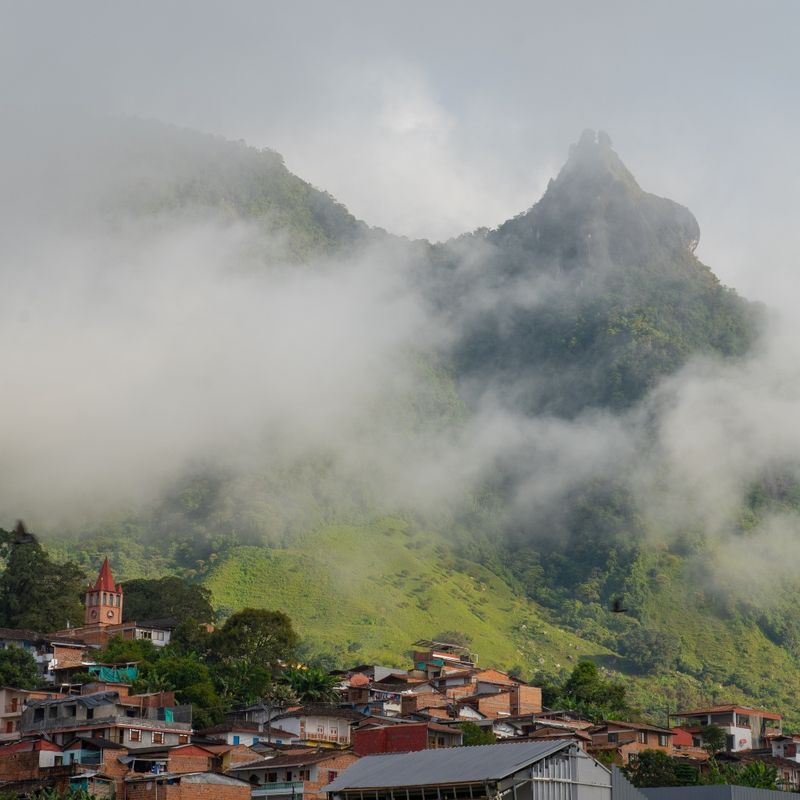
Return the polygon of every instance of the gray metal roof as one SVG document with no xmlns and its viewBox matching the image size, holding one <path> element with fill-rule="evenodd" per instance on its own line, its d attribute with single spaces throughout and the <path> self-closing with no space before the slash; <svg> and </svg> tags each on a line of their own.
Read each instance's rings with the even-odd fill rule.
<svg viewBox="0 0 800 800">
<path fill-rule="evenodd" d="M 731 785 L 711 785 L 707 786 L 670 787 L 662 788 L 643 788 L 638 791 L 649 800 L 784 800 L 787 796 L 787 792 Z"/>
<path fill-rule="evenodd" d="M 332 792 L 354 789 L 404 787 L 476 782 L 500 780 L 560 750 L 575 746 L 572 740 L 554 740 L 556 741 L 513 743 L 434 749 L 403 753 L 367 756 L 354 763 L 321 791 Z"/>
<path fill-rule="evenodd" d="M 71 695 L 61 698 L 46 699 L 38 701 L 29 701 L 26 705 L 30 708 L 46 707 L 58 705 L 80 704 L 88 708 L 95 708 L 103 705 L 119 703 L 119 692 L 115 691 L 103 691 L 85 695 Z"/>
</svg>

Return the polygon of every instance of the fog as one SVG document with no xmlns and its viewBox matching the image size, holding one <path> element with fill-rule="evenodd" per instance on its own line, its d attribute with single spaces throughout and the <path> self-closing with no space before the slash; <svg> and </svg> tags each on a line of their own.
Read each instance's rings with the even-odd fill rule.
<svg viewBox="0 0 800 800">
<path fill-rule="evenodd" d="M 613 473 L 633 491 L 655 537 L 670 541 L 696 528 L 726 547 L 715 574 L 724 587 L 747 557 L 738 534 L 743 503 L 754 482 L 797 462 L 800 377 L 796 316 L 797 108 L 789 99 L 797 56 L 791 34 L 797 10 L 788 2 L 758 13 L 746 5 L 640 4 L 501 5 L 491 18 L 473 4 L 407 5 L 401 13 L 357 3 L 335 14 L 328 4 L 138 4 L 134 7 L 87 3 L 7 5 L 0 41 L 0 85 L 8 102 L 0 140 L 0 354 L 5 386 L 0 423 L 0 511 L 6 519 L 23 516 L 46 528 L 150 504 L 181 476 L 208 465 L 242 475 L 324 455 L 334 464 L 335 486 L 342 494 L 365 485 L 383 507 L 431 511 L 460 507 L 502 468 L 514 475 L 506 519 L 515 523 L 559 505 L 568 492 L 591 478 Z M 777 309 L 752 355 L 738 362 L 696 358 L 625 412 L 588 411 L 571 420 L 521 414 L 499 386 L 471 394 L 471 410 L 438 384 L 439 357 L 480 311 L 545 303 L 553 287 L 527 278 L 489 290 L 472 284 L 488 258 L 480 238 L 461 243 L 455 277 L 465 288 L 457 315 L 437 316 L 418 285 L 414 251 L 393 240 L 371 242 L 353 252 L 290 262 L 280 234 L 195 207 L 140 215 L 113 203 L 117 186 L 157 182 L 165 176 L 110 157 L 127 126 L 123 114 L 150 117 L 277 149 L 294 172 L 340 199 L 360 218 L 396 234 L 437 240 L 501 222 L 536 203 L 584 125 L 603 125 L 643 187 L 692 207 L 704 231 L 697 254 L 727 283 Z M 792 562 L 798 544 L 796 516 L 778 511 L 751 532 L 765 581 Z"/>
<path fill-rule="evenodd" d="M 528 3 L 506 0 L 489 9 L 477 3 L 406 3 L 402 8 L 356 0 L 343 9 L 325 2 L 261 3 L 252 0 L 117 4 L 86 0 L 67 6 L 58 2 L 16 3 L 6 0 L 0 40 L 0 82 L 5 108 L 55 108 L 152 117 L 279 150 L 292 170 L 334 194 L 358 216 L 397 233 L 441 239 L 484 225 L 493 226 L 534 202 L 560 164 L 567 145 L 587 126 L 606 128 L 642 184 L 691 208 L 703 224 L 700 257 L 747 296 L 789 309 L 798 289 L 795 265 L 800 248 L 794 223 L 800 209 L 794 188 L 800 175 L 794 78 L 800 56 L 793 40 L 800 11 L 790 0 L 774 0 L 756 7 L 746 2 L 610 2 Z"/>
</svg>

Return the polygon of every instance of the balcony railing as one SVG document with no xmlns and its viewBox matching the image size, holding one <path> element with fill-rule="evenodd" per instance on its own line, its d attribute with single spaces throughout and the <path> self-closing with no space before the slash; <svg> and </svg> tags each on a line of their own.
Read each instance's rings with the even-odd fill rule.
<svg viewBox="0 0 800 800">
<path fill-rule="evenodd" d="M 303 797 L 304 784 L 301 780 L 300 782 L 276 782 L 266 783 L 253 788 L 251 794 L 251 798 L 266 797 L 277 795 L 287 795 L 299 798 Z"/>
</svg>

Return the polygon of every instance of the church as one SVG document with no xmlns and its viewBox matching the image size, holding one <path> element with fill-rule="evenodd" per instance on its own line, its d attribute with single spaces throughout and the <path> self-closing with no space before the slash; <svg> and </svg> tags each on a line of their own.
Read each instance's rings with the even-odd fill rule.
<svg viewBox="0 0 800 800">
<path fill-rule="evenodd" d="M 84 601 L 84 624 L 80 627 L 74 627 L 54 632 L 57 637 L 79 640 L 87 644 L 105 647 L 113 636 L 121 636 L 125 639 L 148 639 L 156 646 L 164 646 L 169 643 L 171 634 L 178 623 L 172 618 L 123 622 L 124 590 L 122 584 L 115 583 L 108 557 L 105 557 L 96 581 L 87 585 Z"/>
</svg>

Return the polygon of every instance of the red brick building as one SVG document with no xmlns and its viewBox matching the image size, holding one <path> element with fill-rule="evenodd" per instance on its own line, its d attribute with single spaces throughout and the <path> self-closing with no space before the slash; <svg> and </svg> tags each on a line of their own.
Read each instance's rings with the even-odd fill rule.
<svg viewBox="0 0 800 800">
<path fill-rule="evenodd" d="M 457 727 L 452 727 L 433 722 L 399 722 L 395 724 L 376 724 L 368 722 L 352 731 L 351 738 L 353 751 L 360 756 L 379 753 L 416 751 L 431 748 L 459 746 L 463 743 L 463 732 Z"/>
</svg>

